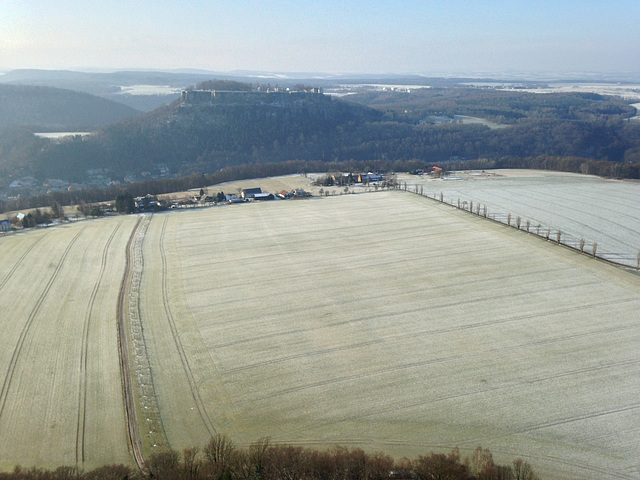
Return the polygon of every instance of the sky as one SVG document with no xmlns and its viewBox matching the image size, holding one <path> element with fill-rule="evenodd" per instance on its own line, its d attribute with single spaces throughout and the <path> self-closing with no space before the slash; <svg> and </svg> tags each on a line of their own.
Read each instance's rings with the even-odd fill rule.
<svg viewBox="0 0 640 480">
<path fill-rule="evenodd" d="M 160 0 L 82 0 L 0 0 L 0 69 L 29 68 L 83 70 L 92 69 L 170 69 L 191 68 L 222 72 L 242 70 L 273 72 L 373 73 L 418 74 L 502 73 L 640 73 L 640 1 L 636 0 L 508 0 L 405 0 L 262 0 L 191 0 L 187 2 Z"/>
</svg>

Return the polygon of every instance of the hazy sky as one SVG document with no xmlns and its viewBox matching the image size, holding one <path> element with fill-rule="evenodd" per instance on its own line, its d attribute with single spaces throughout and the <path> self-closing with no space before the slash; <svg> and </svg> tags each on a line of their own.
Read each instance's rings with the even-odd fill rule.
<svg viewBox="0 0 640 480">
<path fill-rule="evenodd" d="M 223 1 L 107 0 L 0 0 L 0 68 L 82 69 L 87 68 L 198 68 L 218 71 L 251 70 L 298 72 L 357 73 L 563 72 L 640 72 L 640 0 L 527 0 L 451 0 L 389 1 L 363 0 L 227 0 Z"/>
</svg>

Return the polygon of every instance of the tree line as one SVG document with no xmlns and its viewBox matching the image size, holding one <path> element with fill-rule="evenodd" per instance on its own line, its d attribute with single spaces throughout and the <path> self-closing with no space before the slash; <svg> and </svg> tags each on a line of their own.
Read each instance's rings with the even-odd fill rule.
<svg viewBox="0 0 640 480">
<path fill-rule="evenodd" d="M 530 464 L 519 458 L 508 464 L 496 464 L 490 451 L 478 446 L 471 455 L 463 458 L 457 447 L 448 453 L 427 453 L 412 460 L 405 457 L 398 461 L 383 453 L 367 453 L 361 449 L 338 446 L 325 450 L 321 450 L 289 445 L 272 443 L 269 438 L 263 438 L 245 448 L 239 447 L 226 436 L 217 434 L 202 448 L 186 448 L 180 452 L 171 449 L 151 455 L 148 466 L 153 478 L 160 480 L 383 480 L 391 479 L 409 480 L 535 480 L 539 478 Z M 85 473 L 73 467 L 61 467 L 52 471 L 16 467 L 12 473 L 0 473 L 0 480 L 63 480 L 142 479 L 144 475 L 128 466 L 120 465 L 107 465 Z"/>
<path fill-rule="evenodd" d="M 436 165 L 446 170 L 521 169 L 543 169 L 588 174 L 620 179 L 627 178 L 640 178 L 640 161 L 635 163 L 624 163 L 572 157 L 542 155 L 535 157 L 504 157 L 491 159 L 483 158 L 473 160 L 434 162 L 415 158 L 404 161 L 378 160 L 351 160 L 334 162 L 299 160 L 271 163 L 251 163 L 224 167 L 211 174 L 198 173 L 176 178 L 151 179 L 126 185 L 118 185 L 103 189 L 91 188 L 50 193 L 4 200 L 0 199 L 0 213 L 20 210 L 59 205 L 81 205 L 85 209 L 90 208 L 91 216 L 98 212 L 92 204 L 100 202 L 112 202 L 120 195 L 129 195 L 136 198 L 147 194 L 156 195 L 204 187 L 230 181 L 293 174 L 332 172 L 408 172 Z"/>
</svg>

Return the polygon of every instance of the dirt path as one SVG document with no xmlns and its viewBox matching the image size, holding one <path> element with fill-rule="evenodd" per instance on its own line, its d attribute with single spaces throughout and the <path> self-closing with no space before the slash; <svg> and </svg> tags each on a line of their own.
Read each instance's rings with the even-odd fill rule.
<svg viewBox="0 0 640 480">
<path fill-rule="evenodd" d="M 144 454 L 158 448 L 168 447 L 157 402 L 139 311 L 139 293 L 143 268 L 142 245 L 145 233 L 151 220 L 151 216 L 141 216 L 132 233 L 126 248 L 126 264 L 118 302 L 118 330 L 120 361 L 128 436 L 131 452 L 137 465 L 144 474 L 150 473 Z"/>
</svg>

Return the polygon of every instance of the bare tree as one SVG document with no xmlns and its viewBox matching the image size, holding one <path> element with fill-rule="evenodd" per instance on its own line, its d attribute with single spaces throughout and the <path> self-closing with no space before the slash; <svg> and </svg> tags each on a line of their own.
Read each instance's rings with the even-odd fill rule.
<svg viewBox="0 0 640 480">
<path fill-rule="evenodd" d="M 199 449 L 197 446 L 192 448 L 187 448 L 183 449 L 183 473 L 182 478 L 189 480 L 197 480 L 199 477 L 199 473 L 201 466 L 201 462 L 198 458 Z"/>
<path fill-rule="evenodd" d="M 530 222 L 528 219 L 525 224 L 526 230 L 528 234 L 530 231 Z"/>
<path fill-rule="evenodd" d="M 507 223 L 510 227 L 511 223 L 511 215 L 512 214 L 508 213 L 507 219 Z"/>
<path fill-rule="evenodd" d="M 211 439 L 204 449 L 204 454 L 211 470 L 217 476 L 222 474 L 230 468 L 236 449 L 234 443 L 225 435 L 217 434 L 211 438 Z"/>
<path fill-rule="evenodd" d="M 560 245 L 562 232 L 559 228 L 556 233 L 556 238 L 558 245 L 559 243 Z"/>
<path fill-rule="evenodd" d="M 520 216 L 517 216 L 516 219 L 516 227 L 519 231 L 521 223 L 521 219 Z"/>
<path fill-rule="evenodd" d="M 268 458 L 267 453 L 270 447 L 270 437 L 263 437 L 249 446 L 248 453 L 248 461 L 250 469 L 251 469 L 256 477 L 260 478 L 263 474 L 267 465 Z"/>
<path fill-rule="evenodd" d="M 584 238 L 581 238 L 579 243 L 579 247 L 581 252 L 584 253 L 584 250 L 585 242 Z"/>
<path fill-rule="evenodd" d="M 471 458 L 470 463 L 470 470 L 472 474 L 476 477 L 480 477 L 483 472 L 494 467 L 494 463 L 493 458 L 491 453 L 488 449 L 484 449 L 479 445 L 474 452 Z"/>
<path fill-rule="evenodd" d="M 594 242 L 592 248 L 593 257 L 596 257 L 598 244 L 596 243 L 598 242 Z"/>
<path fill-rule="evenodd" d="M 513 463 L 512 469 L 513 475 L 513 480 L 538 480 L 539 478 L 535 473 L 531 465 L 521 459 L 516 459 Z"/>
<path fill-rule="evenodd" d="M 178 478 L 180 474 L 180 456 L 178 452 L 172 449 L 171 450 L 154 453 L 151 456 L 148 463 L 149 468 L 155 478 L 161 479 L 167 479 Z"/>
</svg>

